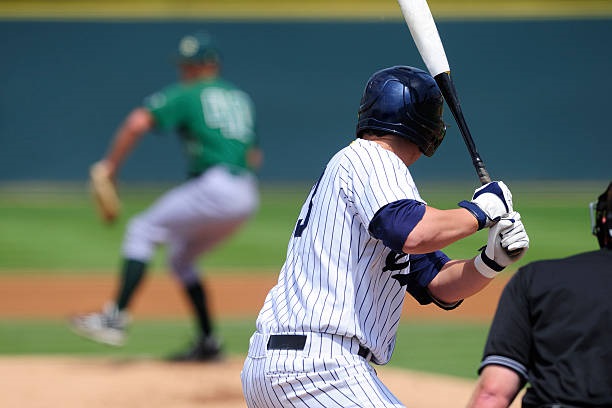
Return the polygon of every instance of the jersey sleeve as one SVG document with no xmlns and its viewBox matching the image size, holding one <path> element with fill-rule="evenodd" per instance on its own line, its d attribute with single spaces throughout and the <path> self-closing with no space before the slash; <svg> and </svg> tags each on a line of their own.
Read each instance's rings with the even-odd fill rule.
<svg viewBox="0 0 612 408">
<path fill-rule="evenodd" d="M 368 227 L 377 212 L 387 204 L 406 199 L 418 201 L 422 201 L 408 169 L 394 154 L 380 149 L 361 149 L 356 154 L 347 156 L 348 161 L 344 164 L 353 170 L 348 172 L 351 185 L 352 203 L 363 224 Z"/>
<path fill-rule="evenodd" d="M 504 288 L 492 324 L 490 328 L 483 355 L 483 359 L 479 367 L 479 374 L 486 365 L 501 365 L 513 370 L 526 382 L 528 378 L 528 366 L 531 350 L 532 338 L 527 296 L 527 275 L 524 270 L 519 269 Z"/>
<path fill-rule="evenodd" d="M 173 129 L 179 126 L 183 119 L 183 110 L 181 106 L 182 94 L 180 86 L 177 85 L 168 87 L 145 98 L 144 103 L 144 107 L 151 113 L 155 120 L 155 125 L 158 129 L 169 130 Z"/>
</svg>

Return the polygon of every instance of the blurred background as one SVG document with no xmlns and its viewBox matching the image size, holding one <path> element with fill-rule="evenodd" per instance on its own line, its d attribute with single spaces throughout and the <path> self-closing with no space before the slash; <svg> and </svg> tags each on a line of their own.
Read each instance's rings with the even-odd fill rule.
<svg viewBox="0 0 612 408">
<path fill-rule="evenodd" d="M 110 350 L 73 337 L 65 327 L 62 314 L 27 315 L 27 306 L 47 297 L 50 287 L 35 286 L 44 275 L 57 280 L 56 297 L 68 302 L 76 291 L 68 282 L 91 277 L 108 278 L 102 287 L 111 292 L 124 223 L 168 186 L 183 181 L 185 165 L 177 138 L 170 134 L 152 134 L 144 138 L 122 168 L 120 180 L 124 214 L 115 227 L 105 228 L 96 217 L 86 186 L 89 166 L 102 157 L 119 122 L 148 95 L 178 79 L 171 57 L 182 35 L 201 29 L 212 33 L 222 52 L 224 76 L 249 92 L 256 103 L 259 136 L 266 156 L 261 172 L 262 206 L 252 223 L 202 262 L 211 277 L 257 275 L 272 283 L 284 259 L 286 242 L 308 189 L 332 154 L 353 140 L 357 109 L 364 86 L 372 72 L 391 65 L 410 65 L 425 69 L 395 0 L 265 0 L 191 0 L 56 1 L 0 0 L 0 354 L 61 353 L 107 354 Z M 442 38 L 465 115 L 479 151 L 493 179 L 501 179 L 510 184 L 532 240 L 532 248 L 518 266 L 533 260 L 564 256 L 597 247 L 589 225 L 588 204 L 604 190 L 612 175 L 610 155 L 612 148 L 610 97 L 612 93 L 612 0 L 430 0 L 430 5 Z M 398 341 L 410 341 L 410 347 L 398 347 L 395 365 L 473 378 L 489 323 L 485 321 L 445 326 L 406 322 Z M 433 158 L 421 158 L 411 170 L 424 198 L 435 207 L 450 208 L 471 195 L 479 183 L 457 126 L 447 109 L 448 136 Z M 183 319 L 154 319 L 136 326 L 134 339 L 122 353 L 161 355 L 190 338 L 186 311 Z M 257 308 L 236 319 L 221 319 L 218 323 L 232 353 L 243 355 Z M 482 234 L 447 249 L 450 256 L 472 257 L 483 242 Z M 20 303 L 1 303 L 19 287 Z M 6 284 L 19 276 L 31 279 L 21 286 Z M 163 261 L 159 258 L 154 273 L 166 276 Z M 73 312 L 84 304 L 67 303 Z M 90 298 L 95 307 L 103 299 Z"/>
<path fill-rule="evenodd" d="M 0 182 L 42 180 L 85 181 L 88 166 L 103 155 L 114 130 L 127 112 L 149 94 L 176 80 L 176 70 L 170 58 L 182 34 L 203 29 L 214 35 L 222 51 L 225 76 L 250 92 L 257 106 L 261 141 L 267 157 L 260 175 L 263 181 L 312 181 L 333 152 L 353 139 L 357 107 L 364 85 L 375 70 L 399 64 L 425 68 L 394 0 L 364 1 L 129 1 L 118 2 L 48 1 L 0 1 L 0 82 Z M 437 22 L 468 123 L 485 164 L 494 178 L 509 180 L 580 180 L 609 177 L 612 140 L 607 122 L 612 84 L 607 74 L 612 70 L 611 1 L 433 1 L 430 5 Z M 168 134 L 147 138 L 122 169 L 123 181 L 181 181 L 184 167 L 177 140 Z M 434 158 L 419 161 L 413 171 L 417 180 L 473 179 L 474 170 L 456 125 L 447 110 L 448 136 Z"/>
</svg>

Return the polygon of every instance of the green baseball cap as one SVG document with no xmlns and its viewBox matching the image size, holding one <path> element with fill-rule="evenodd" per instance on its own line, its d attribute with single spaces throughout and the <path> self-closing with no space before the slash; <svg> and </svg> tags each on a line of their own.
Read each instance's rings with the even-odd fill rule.
<svg viewBox="0 0 612 408">
<path fill-rule="evenodd" d="M 179 64 L 199 63 L 210 62 L 219 62 L 220 58 L 220 55 L 218 50 L 214 44 L 211 36 L 205 32 L 197 32 L 185 36 L 179 41 L 176 59 Z"/>
</svg>

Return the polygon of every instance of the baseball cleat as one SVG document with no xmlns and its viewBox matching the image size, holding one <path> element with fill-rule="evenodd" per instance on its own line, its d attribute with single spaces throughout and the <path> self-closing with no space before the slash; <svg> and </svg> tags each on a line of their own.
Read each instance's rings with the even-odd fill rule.
<svg viewBox="0 0 612 408">
<path fill-rule="evenodd" d="M 220 342 L 214 336 L 208 336 L 197 340 L 192 346 L 191 348 L 184 352 L 169 357 L 168 361 L 181 362 L 207 362 L 218 361 L 222 359 L 222 354 Z"/>
<path fill-rule="evenodd" d="M 126 312 L 119 311 L 115 304 L 107 304 L 101 312 L 79 315 L 72 317 L 69 323 L 72 330 L 77 334 L 88 339 L 104 344 L 114 346 L 121 346 L 125 343 L 126 335 L 125 330 L 129 322 L 129 318 Z"/>
</svg>

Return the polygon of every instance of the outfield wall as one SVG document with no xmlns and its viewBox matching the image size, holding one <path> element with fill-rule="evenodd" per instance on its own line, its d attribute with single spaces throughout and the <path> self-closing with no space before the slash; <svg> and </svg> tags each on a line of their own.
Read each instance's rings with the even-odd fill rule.
<svg viewBox="0 0 612 408">
<path fill-rule="evenodd" d="M 424 66 L 402 21 L 357 22 L 203 21 L 6 21 L 0 21 L 0 181 L 55 180 L 84 181 L 89 164 L 101 157 L 112 134 L 126 113 L 147 95 L 177 78 L 169 57 L 182 34 L 204 28 L 215 34 L 224 56 L 226 77 L 243 86 L 253 97 L 257 105 L 261 141 L 267 156 L 261 175 L 264 181 L 315 180 L 329 156 L 352 139 L 358 101 L 369 75 L 381 67 L 398 64 Z M 591 19 L 587 20 L 465 21 L 442 21 L 437 24 L 445 44 L 464 110 L 481 155 L 494 179 L 609 179 L 612 137 L 609 129 L 612 61 L 612 19 Z M 182 179 L 184 163 L 175 136 L 151 134 L 126 163 L 121 177 L 133 181 L 170 181 Z M 447 139 L 433 159 L 422 158 L 414 167 L 415 178 L 436 180 L 476 178 L 457 127 L 447 111 L 448 130 Z"/>
</svg>

